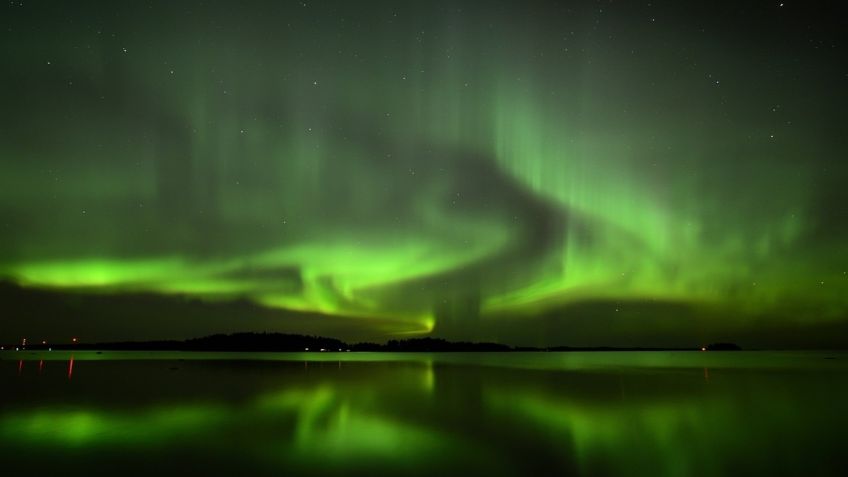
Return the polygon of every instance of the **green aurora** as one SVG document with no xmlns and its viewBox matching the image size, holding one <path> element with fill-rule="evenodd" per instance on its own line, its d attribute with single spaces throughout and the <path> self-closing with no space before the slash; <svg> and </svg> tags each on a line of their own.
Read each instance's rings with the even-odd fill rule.
<svg viewBox="0 0 848 477">
<path fill-rule="evenodd" d="M 757 346 L 848 346 L 831 332 L 848 326 L 848 170 L 844 121 L 848 75 L 842 54 L 844 31 L 831 11 L 765 2 L 746 10 L 657 2 L 648 4 L 440 2 L 280 2 L 24 3 L 3 7 L 0 143 L 0 274 L 16 296 L 42 292 L 68 301 L 69 316 L 36 317 L 29 308 L 15 305 L 0 340 L 38 335 L 56 339 L 85 329 L 90 340 L 193 336 L 224 330 L 266 329 L 378 340 L 423 334 L 524 344 L 691 345 L 709 339 L 730 339 Z M 162 302 L 149 317 L 95 314 L 88 309 L 115 297 Z M 250 312 L 218 321 L 181 315 L 182 306 L 227 307 L 234 302 Z"/>
</svg>

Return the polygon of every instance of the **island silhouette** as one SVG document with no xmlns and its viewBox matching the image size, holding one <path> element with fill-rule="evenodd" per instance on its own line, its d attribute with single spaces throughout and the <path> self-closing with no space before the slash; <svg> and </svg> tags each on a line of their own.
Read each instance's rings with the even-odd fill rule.
<svg viewBox="0 0 848 477">
<path fill-rule="evenodd" d="M 75 338 L 69 343 L 42 343 L 3 345 L 4 350 L 68 350 L 165 351 L 276 352 L 526 352 L 531 351 L 546 352 L 593 351 L 738 351 L 742 348 L 734 343 L 722 342 L 696 347 L 623 347 L 601 346 L 590 347 L 564 346 L 537 347 L 517 346 L 491 342 L 449 341 L 445 339 L 428 337 L 390 340 L 385 343 L 363 342 L 349 344 L 339 339 L 318 336 L 270 332 L 241 332 L 228 334 L 218 334 L 183 340 L 96 342 L 90 343 L 79 341 Z"/>
</svg>

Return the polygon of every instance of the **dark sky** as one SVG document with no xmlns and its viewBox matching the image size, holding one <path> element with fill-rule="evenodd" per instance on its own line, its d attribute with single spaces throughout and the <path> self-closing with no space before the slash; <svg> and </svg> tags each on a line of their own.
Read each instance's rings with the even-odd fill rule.
<svg viewBox="0 0 848 477">
<path fill-rule="evenodd" d="M 43 2 L 22 0 L 3 5 L 0 51 L 0 279 L 4 308 L 0 339 L 101 340 L 193 337 L 219 331 L 258 330 L 315 333 L 347 339 L 379 340 L 426 335 L 527 344 L 685 346 L 726 339 L 750 346 L 848 347 L 848 283 L 848 201 L 845 117 L 848 82 L 845 15 L 837 2 L 482 2 L 478 1 L 364 2 Z"/>
</svg>

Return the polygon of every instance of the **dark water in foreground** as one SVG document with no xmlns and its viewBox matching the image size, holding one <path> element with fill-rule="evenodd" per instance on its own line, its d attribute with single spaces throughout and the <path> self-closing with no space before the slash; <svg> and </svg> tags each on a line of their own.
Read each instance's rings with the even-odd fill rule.
<svg viewBox="0 0 848 477">
<path fill-rule="evenodd" d="M 2 352 L 0 363 L 0 472 L 4 475 L 345 475 L 611 475 L 690 476 L 733 475 L 848 475 L 848 355 L 832 353 L 714 353 L 680 352 L 645 353 L 355 354 L 75 353 L 73 363 L 67 353 Z"/>
</svg>

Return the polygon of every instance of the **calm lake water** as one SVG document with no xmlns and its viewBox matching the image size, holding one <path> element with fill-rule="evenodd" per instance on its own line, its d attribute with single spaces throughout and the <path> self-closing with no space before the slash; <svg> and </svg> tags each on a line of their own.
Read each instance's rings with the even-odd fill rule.
<svg viewBox="0 0 848 477">
<path fill-rule="evenodd" d="M 4 475 L 292 475 L 555 475 L 642 476 L 783 475 L 789 476 L 848 475 L 848 353 L 685 352 L 392 354 L 388 353 L 171 353 L 107 352 L 44 353 L 0 352 L 0 472 Z"/>
</svg>

